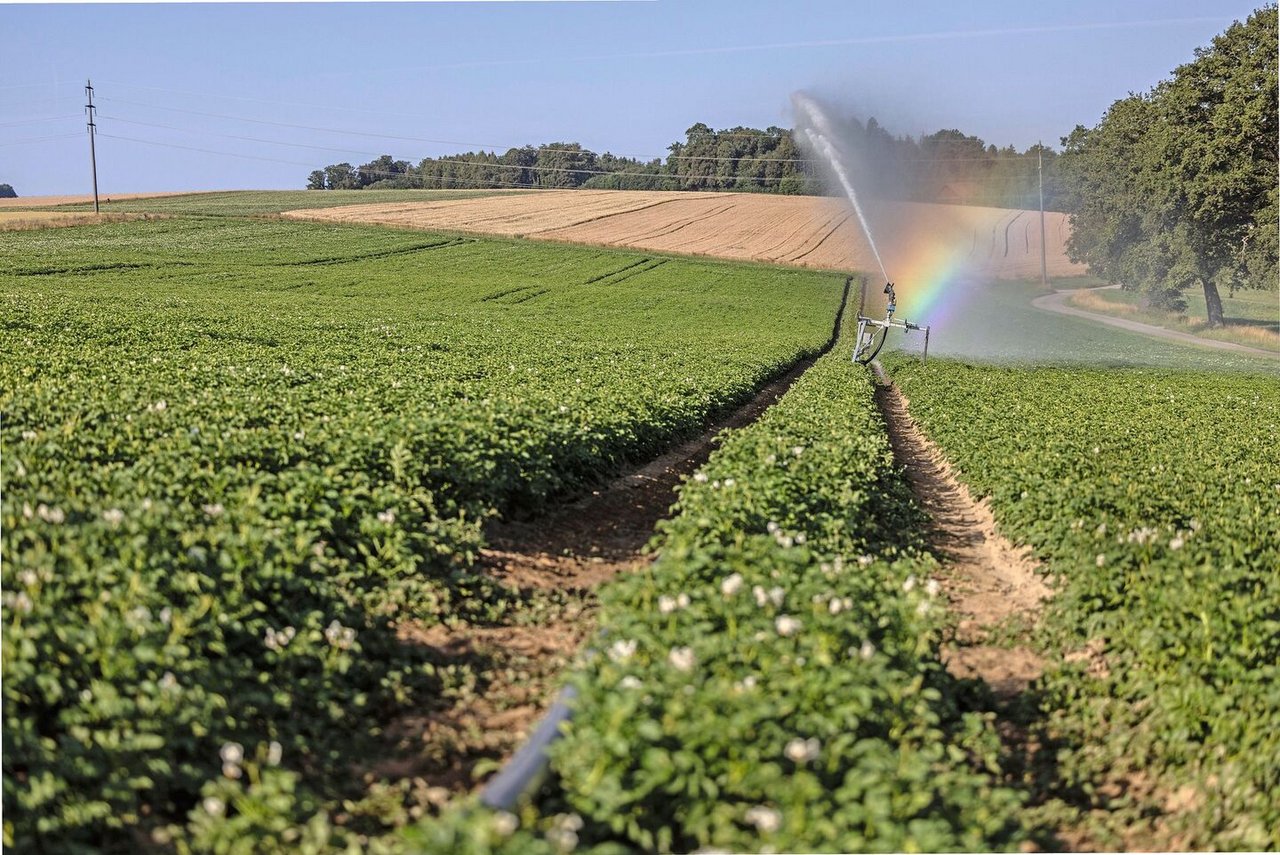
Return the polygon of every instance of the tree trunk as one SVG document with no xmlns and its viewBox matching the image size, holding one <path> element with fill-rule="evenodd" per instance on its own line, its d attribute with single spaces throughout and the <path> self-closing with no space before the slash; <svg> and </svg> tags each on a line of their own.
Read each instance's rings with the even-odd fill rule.
<svg viewBox="0 0 1280 855">
<path fill-rule="evenodd" d="M 1207 321 L 1210 328 L 1224 327 L 1223 303 L 1216 284 L 1207 277 L 1203 277 L 1202 281 L 1207 311 Z"/>
</svg>

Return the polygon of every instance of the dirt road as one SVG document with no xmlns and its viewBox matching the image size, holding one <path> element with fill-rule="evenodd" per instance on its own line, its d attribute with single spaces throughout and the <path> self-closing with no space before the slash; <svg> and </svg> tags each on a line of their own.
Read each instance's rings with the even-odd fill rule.
<svg viewBox="0 0 1280 855">
<path fill-rule="evenodd" d="M 1280 360 L 1280 353 L 1239 344 L 1209 339 L 1136 321 L 1087 311 L 1066 305 L 1074 290 L 1058 290 L 1053 293 L 1036 298 L 1031 302 L 1036 308 L 1065 315 L 1088 319 L 1099 323 L 1169 341 Z M 1115 288 L 1120 286 L 1103 286 L 1100 290 Z"/>
</svg>

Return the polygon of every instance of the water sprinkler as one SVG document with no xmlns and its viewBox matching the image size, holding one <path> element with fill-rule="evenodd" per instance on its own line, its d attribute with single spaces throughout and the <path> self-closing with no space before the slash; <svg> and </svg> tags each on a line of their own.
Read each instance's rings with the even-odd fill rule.
<svg viewBox="0 0 1280 855">
<path fill-rule="evenodd" d="M 908 333 L 912 331 L 923 331 L 925 336 L 922 362 L 927 358 L 928 345 L 931 327 L 919 325 L 911 322 L 892 319 L 896 309 L 896 296 L 895 287 L 892 282 L 886 282 L 883 293 L 887 296 L 887 309 L 883 321 L 865 316 L 867 284 L 866 278 L 862 277 L 861 296 L 857 321 L 857 335 L 853 358 L 858 364 L 867 364 L 876 358 L 884 344 L 890 328 L 899 328 Z M 847 283 L 853 278 L 849 277 Z"/>
</svg>

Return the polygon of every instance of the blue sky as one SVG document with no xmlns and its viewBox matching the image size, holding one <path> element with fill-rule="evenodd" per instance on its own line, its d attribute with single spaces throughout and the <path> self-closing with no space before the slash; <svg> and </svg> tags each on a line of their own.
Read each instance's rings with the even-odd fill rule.
<svg viewBox="0 0 1280 855">
<path fill-rule="evenodd" d="M 1113 100 L 1150 88 L 1236 19 L 1245 19 L 1263 0 L 1074 0 L 1066 3 L 827 0 L 758 3 L 751 0 L 656 0 L 652 2 L 0 5 L 0 180 L 24 195 L 88 193 L 90 176 L 83 112 L 85 77 L 93 78 L 99 110 L 98 174 L 102 193 L 191 189 L 302 188 L 310 169 L 345 160 L 358 164 L 384 152 L 408 160 L 460 151 L 567 140 L 629 156 L 658 157 L 698 121 L 717 127 L 791 125 L 789 94 L 801 88 L 836 101 L 855 115 L 875 115 L 891 132 L 917 135 L 953 126 L 997 145 L 1057 144 L 1077 124 L 1094 125 Z"/>
</svg>

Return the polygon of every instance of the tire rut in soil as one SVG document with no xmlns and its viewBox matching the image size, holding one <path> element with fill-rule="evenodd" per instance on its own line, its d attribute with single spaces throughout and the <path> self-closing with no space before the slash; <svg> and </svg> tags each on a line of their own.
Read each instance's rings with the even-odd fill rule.
<svg viewBox="0 0 1280 855">
<path fill-rule="evenodd" d="M 428 646 L 442 666 L 478 667 L 478 685 L 462 699 L 430 709 L 404 711 L 388 729 L 389 752 L 368 766 L 375 777 L 418 778 L 439 796 L 442 788 L 456 795 L 480 787 L 479 768 L 505 764 L 550 705 L 564 669 L 595 630 L 595 588 L 613 577 L 645 567 L 655 557 L 646 550 L 658 522 L 670 515 L 679 485 L 708 459 L 721 432 L 743 428 L 757 420 L 821 357 L 837 345 L 851 286 L 846 282 L 829 340 L 817 353 L 801 359 L 763 386 L 747 402 L 707 427 L 701 434 L 589 493 L 530 521 L 498 521 L 488 524 L 477 570 L 527 598 L 543 597 L 554 603 L 549 618 L 527 624 L 492 626 L 403 623 L 398 632 L 404 642 Z"/>
<path fill-rule="evenodd" d="M 1038 622 L 1052 591 L 1027 549 L 1017 547 L 999 533 L 987 499 L 976 502 L 945 456 L 913 421 L 906 397 L 874 363 L 878 381 L 875 398 L 884 417 L 894 456 L 919 504 L 930 515 L 929 547 L 940 562 L 939 579 L 954 621 L 954 635 L 942 646 L 941 657 L 948 673 L 960 680 L 976 680 L 985 688 L 972 699 L 981 711 L 992 711 L 1003 748 L 1002 765 L 1005 782 L 1028 793 L 1030 808 L 1064 798 L 1071 804 L 1079 799 L 1059 789 L 1055 744 L 1046 735 L 1035 681 L 1044 670 L 1042 658 L 1027 646 L 1010 641 L 1014 637 L 1026 637 Z M 1035 843 L 1027 846 L 1055 851 L 1097 848 L 1081 827 L 1042 824 L 1032 818 Z"/>
</svg>

